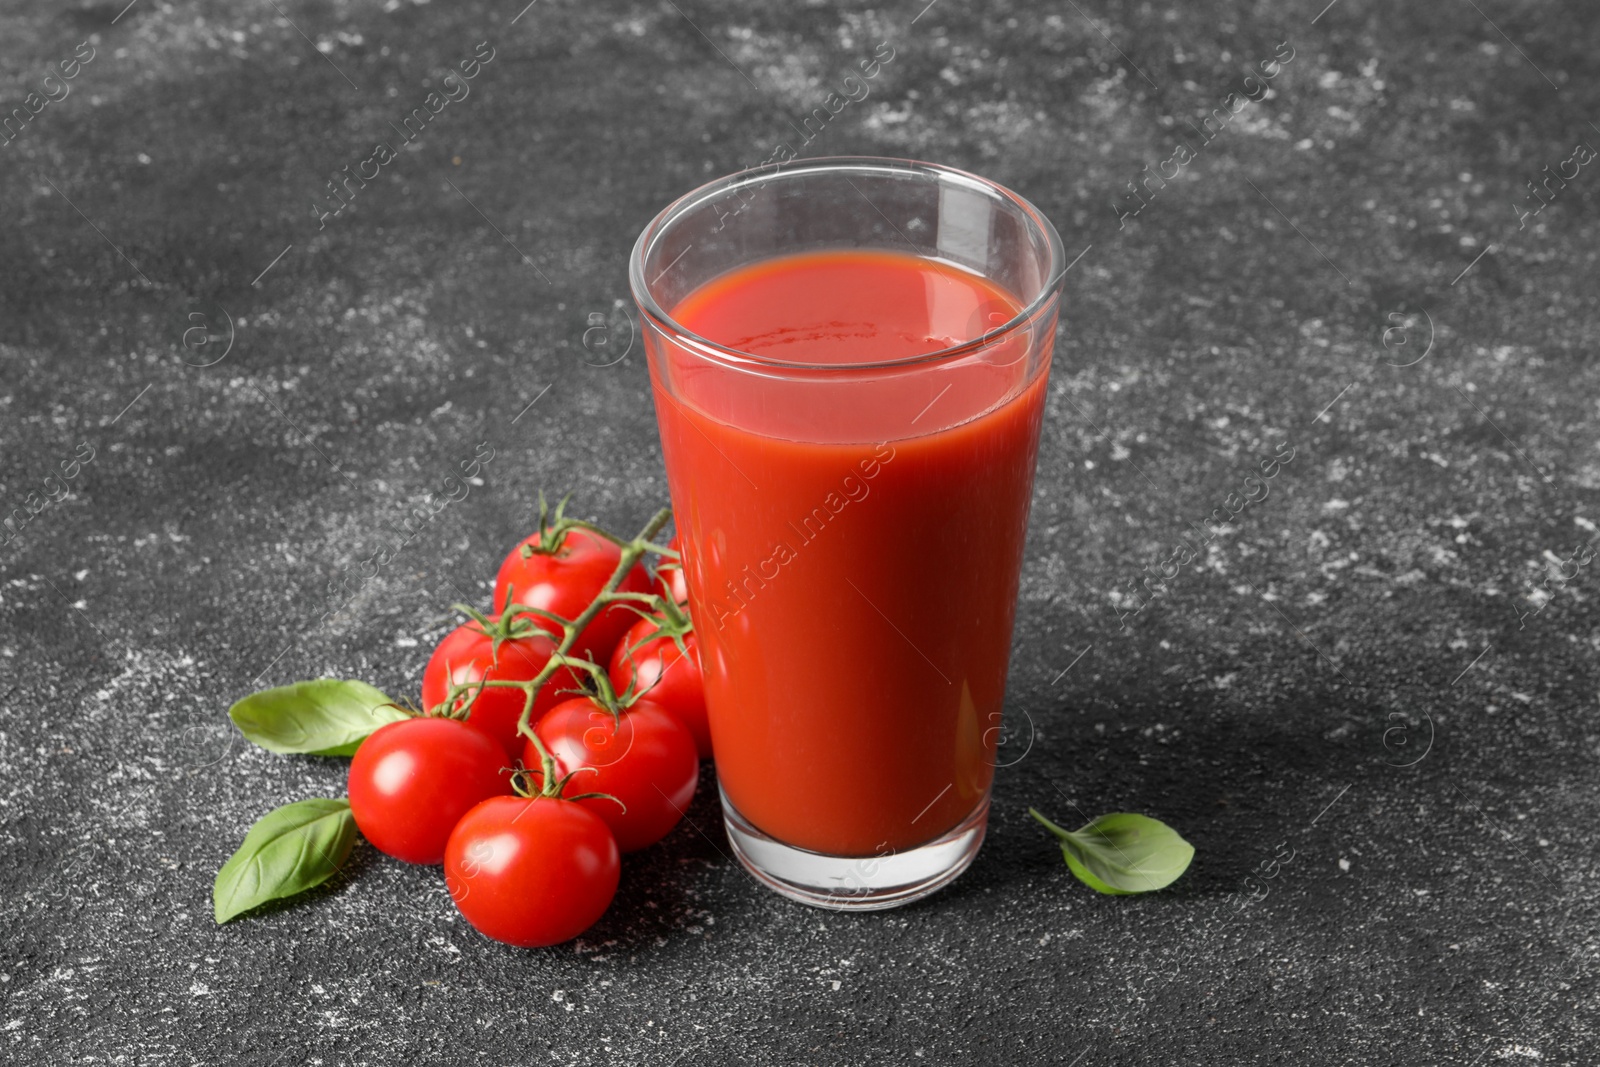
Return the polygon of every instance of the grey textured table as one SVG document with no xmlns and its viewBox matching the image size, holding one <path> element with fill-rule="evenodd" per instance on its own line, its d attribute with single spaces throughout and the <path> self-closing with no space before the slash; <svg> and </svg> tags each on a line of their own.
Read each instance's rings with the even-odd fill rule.
<svg viewBox="0 0 1600 1067">
<path fill-rule="evenodd" d="M 7 143 L 0 145 L 0 489 L 13 522 L 0 546 L 0 1048 L 7 1063 L 555 1063 L 1590 1064 L 1597 1061 L 1597 568 L 1570 561 L 1600 523 L 1595 171 L 1573 147 L 1600 144 L 1596 16 L 1578 3 L 1192 5 L 907 3 L 868 7 L 662 3 L 164 2 L 36 3 L 0 13 Z M 611 914 L 579 944 L 526 953 L 488 943 L 456 917 L 436 871 L 395 864 L 359 845 L 345 874 L 308 898 L 215 928 L 209 883 L 252 819 L 282 801 L 342 791 L 341 761 L 274 757 L 230 738 L 224 709 L 251 689 L 329 673 L 412 695 L 452 599 L 479 598 L 541 489 L 576 492 L 579 510 L 626 529 L 666 497 L 643 363 L 627 346 L 625 261 L 636 232 L 665 201 L 704 180 L 767 159 L 781 141 L 799 152 L 932 158 L 993 176 L 1041 205 L 1075 254 L 1045 424 L 990 839 L 969 874 L 924 904 L 867 917 L 808 911 L 761 890 L 730 860 L 709 784 L 666 844 L 629 861 Z M 1071 880 L 1028 805 L 1057 815 L 1142 810 L 1180 827 L 1199 856 L 1177 887 L 1149 898 L 1102 899 Z M 438 512 L 348 606 L 328 594 L 481 442 L 495 451 L 471 495 Z M 1128 589 L 1281 445 L 1295 458 L 1157 598 Z M 832 113 L 824 101 L 881 42 L 894 50 L 865 95 Z M 483 41 L 494 56 L 425 121 L 402 124 Z M 326 184 L 347 167 L 380 170 L 338 211 Z"/>
</svg>

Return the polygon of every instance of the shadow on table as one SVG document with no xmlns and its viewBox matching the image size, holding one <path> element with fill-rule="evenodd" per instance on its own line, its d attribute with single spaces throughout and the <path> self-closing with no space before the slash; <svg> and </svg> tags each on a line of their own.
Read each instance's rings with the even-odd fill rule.
<svg viewBox="0 0 1600 1067">
<path fill-rule="evenodd" d="M 1113 698 L 1098 697 L 1081 707 L 1031 709 L 1038 732 L 1026 757 L 997 771 L 989 830 L 984 848 L 969 874 L 937 898 L 953 901 L 1019 882 L 1062 878 L 1062 891 L 1085 891 L 1066 871 L 1057 842 L 1027 814 L 1032 806 L 1062 825 L 1076 827 L 1109 812 L 1130 811 L 1157 817 L 1179 831 L 1197 850 L 1190 871 L 1161 895 L 1181 898 L 1233 893 L 1279 849 L 1306 848 L 1361 801 L 1363 781 L 1381 782 L 1385 790 L 1414 788 L 1442 771 L 1430 723 L 1423 712 L 1399 714 L 1352 687 L 1303 681 L 1269 700 L 1231 698 L 1226 689 L 1197 692 L 1154 679 L 1128 677 Z"/>
<path fill-rule="evenodd" d="M 582 942 L 611 951 L 628 952 L 672 940 L 703 936 L 709 927 L 704 874 L 711 869 L 732 870 L 741 876 L 724 831 L 713 767 L 702 763 L 701 780 L 685 818 L 664 840 L 637 852 L 624 855 L 621 882 L 612 905 L 598 923 L 583 935 Z"/>
</svg>

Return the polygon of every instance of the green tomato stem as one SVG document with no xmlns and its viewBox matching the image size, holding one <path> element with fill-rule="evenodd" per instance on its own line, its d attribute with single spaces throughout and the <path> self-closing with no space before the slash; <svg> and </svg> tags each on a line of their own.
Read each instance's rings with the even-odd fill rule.
<svg viewBox="0 0 1600 1067">
<path fill-rule="evenodd" d="M 647 552 L 677 556 L 652 540 L 671 519 L 671 508 L 660 509 L 633 540 L 624 540 L 593 524 L 561 516 L 559 507 L 555 523 L 546 526 L 544 505 L 541 497 L 541 543 L 551 534 L 557 534 L 555 545 L 568 529 L 579 528 L 591 531 L 622 547 L 618 565 L 603 588 L 580 615 L 570 620 L 550 612 L 508 602 L 498 622 L 492 622 L 468 608 L 462 608 L 480 624 L 493 629 L 501 641 L 512 635 L 514 616 L 534 614 L 562 626 L 561 642 L 535 677 L 528 680 L 479 680 L 450 687 L 446 702 L 448 706 L 470 692 L 474 696 L 487 688 L 520 688 L 526 695 L 516 731 L 533 742 L 540 755 L 543 782 L 538 795 L 559 797 L 567 779 L 557 777 L 557 764 L 530 722 L 537 693 L 556 671 L 564 667 L 589 673 L 596 691 L 592 698 L 619 720 L 624 707 L 602 666 L 586 658 L 569 654 L 582 631 L 606 608 L 614 604 L 643 603 L 673 618 L 681 614 L 661 596 L 617 591 L 623 579 Z M 516 630 L 516 637 L 529 635 Z"/>
<path fill-rule="evenodd" d="M 614 594 L 628 573 L 644 554 L 654 548 L 653 538 L 671 519 L 671 508 L 661 508 L 632 541 L 625 542 L 595 526 L 596 531 L 621 546 L 622 551 L 616 568 L 599 595 L 575 619 L 563 622 L 563 635 L 557 649 L 535 678 L 524 682 L 509 683 L 523 687 L 528 696 L 518 723 L 518 733 L 539 742 L 530 722 L 534 696 L 548 679 L 563 665 L 572 666 L 577 658 L 568 656 L 581 632 L 610 602 L 607 594 Z M 595 664 L 588 664 L 592 675 L 598 679 L 604 673 Z M 615 715 L 615 697 L 613 692 L 611 709 Z M 602 693 L 611 689 L 608 680 Z M 589 528 L 591 524 L 583 524 L 583 528 Z"/>
</svg>

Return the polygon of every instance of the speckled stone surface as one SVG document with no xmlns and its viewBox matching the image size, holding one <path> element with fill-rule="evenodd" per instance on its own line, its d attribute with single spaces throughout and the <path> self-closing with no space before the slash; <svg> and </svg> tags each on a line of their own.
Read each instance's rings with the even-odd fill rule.
<svg viewBox="0 0 1600 1067">
<path fill-rule="evenodd" d="M 1597 1062 L 1599 569 L 1577 563 L 1600 523 L 1596 171 L 1574 147 L 1600 145 L 1596 15 L 1584 5 L 1296 3 L 768 5 L 686 0 L 638 3 L 188 2 L 36 2 L 0 11 L 0 106 L 30 115 L 0 153 L 0 496 L 20 517 L 0 545 L 0 1056 L 15 1064 L 862 1064 L 1593 1064 Z M 969 874 L 924 904 L 866 917 L 808 911 L 761 890 L 730 859 L 709 783 L 666 844 L 628 861 L 616 906 L 579 944 L 528 953 L 488 943 L 458 919 L 435 870 L 402 867 L 359 845 L 346 872 L 309 898 L 214 927 L 210 879 L 255 817 L 286 800 L 342 792 L 342 761 L 275 757 L 231 737 L 224 710 L 251 689 L 326 673 L 411 695 L 452 600 L 482 597 L 542 486 L 619 529 L 639 525 L 666 496 L 642 361 L 627 346 L 625 259 L 642 224 L 677 193 L 768 157 L 781 141 L 807 156 L 857 153 L 931 158 L 991 175 L 1037 202 L 1075 254 L 1045 424 L 990 839 Z M 1180 827 L 1199 855 L 1179 885 L 1152 898 L 1100 898 L 1071 880 L 1028 805 L 1072 823 L 1080 812 L 1145 811 Z M 495 450 L 472 494 L 441 512 L 344 608 L 328 594 L 481 442 Z M 365 159 L 483 41 L 494 58 L 336 215 L 324 183 Z M 1129 591 L 1280 446 L 1295 457 L 1159 596 Z M 894 50 L 869 90 L 802 143 L 796 129 L 881 42 Z M 73 80 L 43 80 L 83 49 Z"/>
</svg>

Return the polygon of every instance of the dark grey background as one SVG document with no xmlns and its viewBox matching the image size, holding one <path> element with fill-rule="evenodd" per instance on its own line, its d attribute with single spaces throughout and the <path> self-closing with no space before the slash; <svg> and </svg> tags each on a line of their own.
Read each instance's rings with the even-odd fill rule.
<svg viewBox="0 0 1600 1067">
<path fill-rule="evenodd" d="M 1596 341 L 1596 169 L 1585 166 L 1536 218 L 1526 183 L 1600 138 L 1594 11 L 1582 3 L 1127 3 L 742 6 L 709 0 L 518 2 L 9 3 L 0 19 L 6 114 L 85 40 L 96 56 L 0 156 L 0 477 L 6 509 L 20 506 L 86 442 L 96 457 L 0 551 L 1 1047 L 14 1063 L 568 1063 L 1587 1064 L 1596 1062 L 1597 568 L 1546 581 L 1600 523 Z M 666 497 L 643 363 L 628 342 L 626 256 L 641 225 L 677 193 L 767 157 L 880 41 L 896 50 L 865 98 L 834 117 L 802 152 L 931 158 L 993 176 L 1041 205 L 1074 256 L 1043 438 L 991 837 L 971 872 L 933 900 L 893 913 L 850 917 L 803 909 L 761 890 L 729 859 L 708 782 L 683 828 L 627 865 L 615 907 L 579 944 L 528 953 L 488 943 L 457 918 L 435 870 L 402 867 L 359 845 L 347 872 L 311 898 L 215 928 L 210 879 L 254 818 L 281 802 L 343 791 L 342 761 L 275 757 L 230 739 L 224 710 L 251 689 L 319 675 L 355 676 L 410 697 L 452 599 L 479 598 L 542 487 L 622 530 L 638 526 Z M 1098 898 L 1070 878 L 1028 805 L 1070 822 L 1112 809 L 1149 812 L 1182 829 L 1199 854 L 1179 885 L 1152 898 Z M 1165 595 L 1119 623 L 1123 590 L 1284 441 L 1296 458 Z M 484 40 L 496 58 L 397 160 L 319 231 L 313 205 L 333 173 L 357 162 Z M 1287 40 L 1295 58 L 1170 185 L 1118 229 L 1126 189 Z M 496 452 L 470 497 L 445 509 L 343 611 L 329 594 L 482 441 Z"/>
</svg>

